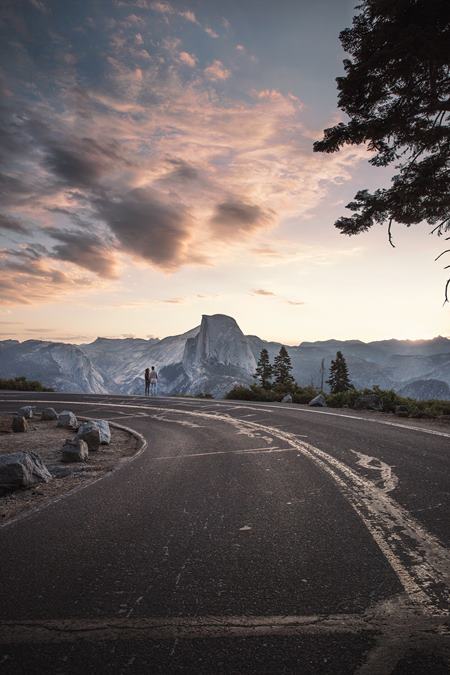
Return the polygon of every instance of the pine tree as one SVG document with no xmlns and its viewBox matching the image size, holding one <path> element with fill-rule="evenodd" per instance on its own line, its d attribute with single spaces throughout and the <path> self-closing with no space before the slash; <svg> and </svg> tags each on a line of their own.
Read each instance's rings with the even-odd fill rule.
<svg viewBox="0 0 450 675">
<path fill-rule="evenodd" d="M 371 152 L 369 162 L 378 167 L 393 166 L 390 187 L 381 186 L 373 192 L 363 188 L 347 206 L 354 214 L 338 218 L 335 225 L 343 234 L 352 235 L 362 233 L 381 223 L 386 223 L 390 243 L 394 246 L 391 235 L 391 223 L 399 223 L 408 227 L 425 223 L 431 224 L 432 233 L 442 236 L 450 232 L 449 184 L 450 150 L 449 135 L 450 131 L 449 42 L 450 5 L 448 0 L 398 0 L 391 2 L 376 0 L 364 0 L 357 6 L 358 14 L 354 17 L 352 27 L 341 32 L 340 40 L 349 57 L 344 60 L 345 75 L 337 78 L 339 108 L 348 116 L 347 120 L 325 130 L 323 139 L 314 144 L 314 151 L 332 153 L 347 145 L 364 144 Z M 450 301 L 450 278 L 445 286 L 445 301 Z"/>
<path fill-rule="evenodd" d="M 257 365 L 256 371 L 253 377 L 258 381 L 262 388 L 267 389 L 271 389 L 271 380 L 273 372 L 273 369 L 269 359 L 269 355 L 267 349 L 262 349 Z"/>
<path fill-rule="evenodd" d="M 353 388 L 353 386 L 350 381 L 347 365 L 342 352 L 338 351 L 336 354 L 336 359 L 331 362 L 329 379 L 326 382 L 330 385 L 331 393 L 333 394 L 346 391 Z"/>
<path fill-rule="evenodd" d="M 283 345 L 280 349 L 279 354 L 275 357 L 273 369 L 273 374 L 276 385 L 286 390 L 292 389 L 295 381 L 291 373 L 292 369 L 291 359 L 285 347 Z"/>
</svg>

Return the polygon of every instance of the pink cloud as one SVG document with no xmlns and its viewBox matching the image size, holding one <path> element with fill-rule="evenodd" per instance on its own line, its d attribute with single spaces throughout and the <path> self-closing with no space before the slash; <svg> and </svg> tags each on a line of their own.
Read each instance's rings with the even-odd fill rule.
<svg viewBox="0 0 450 675">
<path fill-rule="evenodd" d="M 185 51 L 183 51 L 179 53 L 178 57 L 179 61 L 191 68 L 195 67 L 197 63 L 197 58 L 193 55 Z"/>
<path fill-rule="evenodd" d="M 204 73 L 207 78 L 212 81 L 227 80 L 231 75 L 231 71 L 225 67 L 221 61 L 216 59 L 213 63 L 208 66 L 204 69 Z"/>
<path fill-rule="evenodd" d="M 207 34 L 212 38 L 215 39 L 219 38 L 219 34 L 211 28 L 209 27 L 205 27 L 204 29 Z"/>
</svg>

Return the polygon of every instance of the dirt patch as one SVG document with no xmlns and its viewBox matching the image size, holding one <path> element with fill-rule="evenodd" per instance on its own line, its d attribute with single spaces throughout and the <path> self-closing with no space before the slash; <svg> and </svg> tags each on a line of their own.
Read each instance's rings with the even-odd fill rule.
<svg viewBox="0 0 450 675">
<path fill-rule="evenodd" d="M 55 421 L 42 421 L 38 418 L 29 419 L 29 431 L 25 433 L 8 433 L 13 416 L 3 415 L 0 418 L 0 455 L 22 451 L 32 451 L 38 453 L 54 478 L 48 482 L 36 485 L 35 487 L 16 491 L 0 498 L 0 525 L 30 509 L 43 505 L 82 484 L 91 481 L 112 470 L 121 462 L 135 454 L 141 446 L 141 441 L 129 432 L 111 426 L 111 445 L 101 445 L 98 451 L 90 453 L 86 463 L 66 464 L 61 462 L 61 451 L 65 439 L 75 436 L 70 430 L 58 428 Z"/>
</svg>

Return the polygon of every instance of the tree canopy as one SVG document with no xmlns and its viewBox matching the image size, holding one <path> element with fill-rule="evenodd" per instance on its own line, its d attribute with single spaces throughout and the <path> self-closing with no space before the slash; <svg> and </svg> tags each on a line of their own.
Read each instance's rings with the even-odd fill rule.
<svg viewBox="0 0 450 675">
<path fill-rule="evenodd" d="M 253 377 L 258 381 L 263 389 L 270 389 L 271 385 L 271 380 L 273 369 L 270 363 L 269 355 L 267 350 L 265 348 L 261 350 L 255 373 Z"/>
<path fill-rule="evenodd" d="M 331 361 L 330 372 L 329 378 L 326 383 L 330 385 L 331 394 L 334 394 L 347 391 L 353 388 L 353 386 L 350 381 L 347 365 L 344 357 L 341 351 L 336 352 L 336 359 Z"/>
<path fill-rule="evenodd" d="M 294 385 L 295 381 L 291 373 L 293 368 L 289 354 L 285 347 L 281 346 L 279 353 L 274 359 L 273 372 L 275 383 L 278 387 L 289 391 Z"/>
<path fill-rule="evenodd" d="M 443 236 L 450 231 L 450 4 L 447 0 L 365 0 L 357 8 L 360 12 L 354 17 L 352 27 L 341 32 L 340 40 L 350 58 L 344 60 L 345 76 L 337 78 L 338 106 L 351 118 L 325 130 L 323 139 L 314 143 L 314 151 L 332 153 L 349 144 L 365 144 L 374 153 L 369 162 L 375 166 L 395 165 L 396 171 L 389 187 L 376 189 L 373 193 L 361 189 L 347 206 L 354 214 L 339 218 L 334 225 L 344 234 L 355 235 L 368 230 L 376 223 L 387 224 L 389 240 L 392 245 L 391 224 L 395 222 L 409 226 L 424 222 L 430 224 L 432 233 Z M 450 278 L 445 285 L 445 303 L 449 300 Z M 446 253 L 450 253 L 450 249 L 442 251 L 436 260 Z"/>
</svg>

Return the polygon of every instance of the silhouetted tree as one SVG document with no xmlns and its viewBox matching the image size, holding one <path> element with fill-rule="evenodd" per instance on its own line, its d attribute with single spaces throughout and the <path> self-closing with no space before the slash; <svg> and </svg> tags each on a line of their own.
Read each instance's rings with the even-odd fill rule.
<svg viewBox="0 0 450 675">
<path fill-rule="evenodd" d="M 267 349 L 261 349 L 260 356 L 257 365 L 255 373 L 253 377 L 258 380 L 262 388 L 266 389 L 270 389 L 271 385 L 271 380 L 273 372 L 272 364 L 271 366 L 269 356 Z"/>
<path fill-rule="evenodd" d="M 352 216 L 339 218 L 334 225 L 344 234 L 353 235 L 366 231 L 377 223 L 387 223 L 389 241 L 393 247 L 391 224 L 395 222 L 410 226 L 425 221 L 432 226 L 432 232 L 440 236 L 450 231 L 450 3 L 446 0 L 364 0 L 357 8 L 361 11 L 353 18 L 353 26 L 340 32 L 340 41 L 351 57 L 344 60 L 345 77 L 337 77 L 338 105 L 351 118 L 325 130 L 323 139 L 314 143 L 314 151 L 333 153 L 348 144 L 365 144 L 374 153 L 369 162 L 375 166 L 385 166 L 394 163 L 397 170 L 391 181 L 390 187 L 377 189 L 373 194 L 366 189 L 359 191 L 347 208 L 354 212 Z M 446 282 L 444 303 L 449 300 L 450 279 Z M 442 252 L 435 260 L 448 253 L 449 249 Z"/>
<path fill-rule="evenodd" d="M 333 394 L 343 392 L 354 388 L 350 381 L 347 365 L 344 357 L 341 351 L 336 352 L 336 359 L 331 362 L 329 378 L 326 383 L 330 385 L 331 393 Z"/>
<path fill-rule="evenodd" d="M 290 357 L 285 347 L 283 345 L 280 349 L 279 354 L 274 358 L 273 374 L 275 385 L 287 390 L 292 388 L 295 383 L 295 381 L 291 373 L 292 371 L 292 366 Z"/>
</svg>

